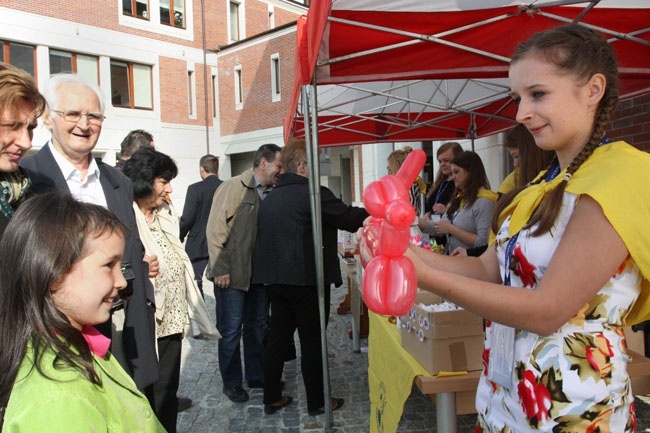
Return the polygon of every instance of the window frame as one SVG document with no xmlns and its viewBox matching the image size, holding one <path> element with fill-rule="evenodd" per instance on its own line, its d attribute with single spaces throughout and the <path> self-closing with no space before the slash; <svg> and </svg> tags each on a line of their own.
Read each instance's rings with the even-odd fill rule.
<svg viewBox="0 0 650 433">
<path fill-rule="evenodd" d="M 70 55 L 71 59 L 71 65 L 72 73 L 78 73 L 78 56 L 82 56 L 94 59 L 96 64 L 97 75 L 95 79 L 94 83 L 100 85 L 99 61 L 99 57 L 94 55 L 63 50 L 56 48 L 49 48 L 48 57 L 50 68 L 50 74 L 53 74 L 62 72 L 64 71 L 58 71 L 56 72 L 52 71 L 52 57 L 53 53 L 58 53 Z M 85 77 L 87 79 L 89 78 Z"/>
<path fill-rule="evenodd" d="M 150 65 L 119 59 L 111 58 L 109 62 L 111 85 L 111 102 L 114 107 L 121 108 L 142 110 L 153 111 L 154 107 L 153 78 L 153 67 Z M 127 72 L 127 82 L 129 93 L 129 105 L 114 104 L 112 95 L 113 87 L 113 65 L 118 66 L 126 66 Z M 135 66 L 143 66 L 149 69 L 149 83 L 150 107 L 141 106 L 137 106 L 135 102 L 136 90 L 134 72 Z"/>
<path fill-rule="evenodd" d="M 280 57 L 279 53 L 275 53 L 270 56 L 270 63 L 271 71 L 270 69 L 271 81 L 271 99 L 274 103 L 281 100 L 281 91 L 282 87 L 281 82 L 281 76 Z"/>
<path fill-rule="evenodd" d="M 241 65 L 234 66 L 234 93 L 235 107 L 237 111 L 243 109 L 244 96 L 243 95 L 243 73 Z"/>
<path fill-rule="evenodd" d="M 124 1 L 126 0 L 121 0 L 121 10 L 123 15 L 133 18 L 151 22 L 151 5 L 149 0 L 146 0 L 146 8 L 144 11 L 146 14 L 146 16 L 142 15 L 138 15 L 137 11 L 137 7 L 138 3 L 144 3 L 137 0 L 127 0 L 125 1 L 130 1 L 132 10 L 136 10 L 135 14 L 131 14 L 127 13 L 124 9 Z"/>
<path fill-rule="evenodd" d="M 169 2 L 169 6 L 168 10 L 170 14 L 170 23 L 163 22 L 162 17 L 162 13 L 160 13 L 159 18 L 161 25 L 168 26 L 181 29 L 186 29 L 187 14 L 186 13 L 186 4 L 185 0 L 164 0 Z M 182 12 L 183 20 L 182 25 L 177 25 L 175 21 L 175 2 L 180 2 L 183 4 L 182 8 L 183 8 Z M 158 7 L 160 11 L 162 8 L 161 0 L 159 0 Z M 171 18 L 173 14 L 174 19 Z"/>
<path fill-rule="evenodd" d="M 268 4 L 268 27 L 269 29 L 273 29 L 276 27 L 275 22 L 275 18 L 274 5 L 270 4 Z"/>
<path fill-rule="evenodd" d="M 216 74 L 212 74 L 211 76 L 212 98 L 212 117 L 215 118 L 217 117 L 218 107 L 218 78 Z"/>
<path fill-rule="evenodd" d="M 0 43 L 2 44 L 2 59 L 0 59 L 4 62 L 20 68 L 31 74 L 34 78 L 36 80 L 38 70 L 37 65 L 37 59 L 36 46 L 30 44 L 2 39 L 0 39 Z M 31 68 L 33 71 L 16 64 L 11 61 L 11 45 L 18 46 L 27 47 L 32 49 L 32 63 Z"/>
<path fill-rule="evenodd" d="M 236 42 L 241 40 L 245 38 L 244 22 L 244 5 L 243 1 L 239 0 L 229 0 L 228 3 L 227 19 L 228 37 L 229 43 Z M 237 8 L 237 15 L 235 20 L 233 20 L 232 13 L 232 7 L 234 4 Z M 236 29 L 237 33 L 236 37 L 233 37 L 233 29 Z"/>
<path fill-rule="evenodd" d="M 196 75 L 194 70 L 188 69 L 187 73 L 188 97 L 188 114 L 189 118 L 196 119 L 197 117 L 197 110 L 196 87 Z"/>
</svg>

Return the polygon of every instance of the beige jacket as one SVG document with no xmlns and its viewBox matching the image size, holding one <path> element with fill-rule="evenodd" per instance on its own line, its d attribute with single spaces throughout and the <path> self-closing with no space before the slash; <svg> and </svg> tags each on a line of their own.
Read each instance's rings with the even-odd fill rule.
<svg viewBox="0 0 650 433">
<path fill-rule="evenodd" d="M 188 319 L 186 325 L 185 335 L 200 336 L 211 338 L 222 338 L 214 325 L 195 281 L 192 264 L 179 239 L 179 218 L 170 204 L 164 202 L 158 209 L 158 216 L 161 228 L 170 243 L 182 259 L 185 267 L 186 298 L 188 305 Z M 162 257 L 162 253 L 148 226 L 146 218 L 135 201 L 133 206 L 140 237 L 145 248 L 146 254 Z M 164 314 L 164 307 L 165 293 L 156 287 L 155 278 L 150 278 L 153 285 L 156 305 L 156 319 L 161 320 Z"/>
</svg>

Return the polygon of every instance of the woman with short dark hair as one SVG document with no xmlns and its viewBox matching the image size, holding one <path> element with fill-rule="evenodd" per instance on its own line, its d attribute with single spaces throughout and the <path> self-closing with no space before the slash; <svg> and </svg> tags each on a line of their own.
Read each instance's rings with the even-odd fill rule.
<svg viewBox="0 0 650 433">
<path fill-rule="evenodd" d="M 208 336 L 219 336 L 217 329 L 213 325 L 195 281 L 192 264 L 179 239 L 180 219 L 166 199 L 172 190 L 170 181 L 178 174 L 177 166 L 169 156 L 150 148 L 138 150 L 125 164 L 122 172 L 132 180 L 134 189 L 134 210 L 139 233 L 151 265 L 149 276 L 154 288 L 156 304 L 156 331 L 159 362 L 160 378 L 153 386 L 154 411 L 169 433 L 175 433 L 178 409 L 177 393 L 180 378 L 181 346 L 183 335 L 190 324 L 198 326 L 197 334 Z"/>
</svg>

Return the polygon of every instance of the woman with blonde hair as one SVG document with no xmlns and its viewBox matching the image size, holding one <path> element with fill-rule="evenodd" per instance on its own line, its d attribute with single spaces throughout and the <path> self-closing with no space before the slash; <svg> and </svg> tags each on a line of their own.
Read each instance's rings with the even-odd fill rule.
<svg viewBox="0 0 650 433">
<path fill-rule="evenodd" d="M 33 132 L 37 125 L 37 120 L 44 110 L 46 105 L 45 100 L 38 90 L 36 83 L 28 73 L 5 63 L 0 62 L 0 237 L 17 207 L 24 199 L 31 183 L 27 172 L 19 166 L 20 160 L 32 146 Z"/>
<path fill-rule="evenodd" d="M 399 170 L 407 157 L 413 150 L 410 146 L 406 146 L 402 149 L 393 150 L 387 159 L 387 169 L 389 175 L 395 175 Z M 422 212 L 422 194 L 424 194 L 426 187 L 419 175 L 409 190 L 410 202 L 419 216 Z"/>
</svg>

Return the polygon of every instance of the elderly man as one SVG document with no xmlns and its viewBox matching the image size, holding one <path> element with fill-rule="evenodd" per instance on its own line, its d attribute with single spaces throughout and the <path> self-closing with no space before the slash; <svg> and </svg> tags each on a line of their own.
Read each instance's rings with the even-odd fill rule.
<svg viewBox="0 0 650 433">
<path fill-rule="evenodd" d="M 23 160 L 21 164 L 29 173 L 32 180 L 31 192 L 40 193 L 59 190 L 69 192 L 78 200 L 105 206 L 110 210 L 129 228 L 130 234 L 125 246 L 123 266 L 130 262 L 133 272 L 132 295 L 122 303 L 124 310 L 113 312 L 118 317 L 124 313 L 122 340 L 114 338 L 112 342 L 116 357 L 131 375 L 138 387 L 151 397 L 150 387 L 158 378 L 158 369 L 155 349 L 154 316 L 155 311 L 153 290 L 147 279 L 147 268 L 143 261 L 144 250 L 139 237 L 132 206 L 133 198 L 132 182 L 116 169 L 94 158 L 92 152 L 100 136 L 104 119 L 104 97 L 99 87 L 74 74 L 60 74 L 50 79 L 44 88 L 44 95 L 48 103 L 49 111 L 42 121 L 52 134 L 52 139 L 36 154 Z M 105 335 L 112 337 L 110 321 L 97 328 Z"/>
<path fill-rule="evenodd" d="M 253 168 L 222 183 L 216 191 L 208 220 L 207 231 L 209 258 L 207 276 L 214 280 L 215 288 L 217 327 L 222 336 L 218 345 L 219 365 L 223 383 L 223 392 L 232 402 L 246 402 L 250 397 L 242 387 L 242 371 L 240 351 L 240 341 L 243 333 L 245 373 L 249 388 L 262 388 L 264 384 L 262 361 L 264 330 L 268 322 L 268 312 L 269 304 L 267 290 L 263 285 L 250 285 L 253 252 L 256 241 L 257 213 L 261 202 L 276 182 L 281 169 L 280 158 L 280 147 L 274 144 L 264 144 L 255 153 Z"/>
</svg>

